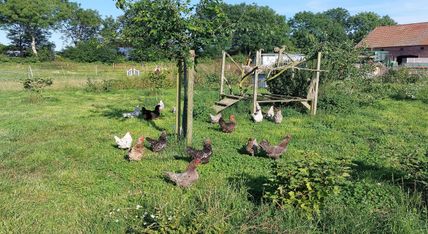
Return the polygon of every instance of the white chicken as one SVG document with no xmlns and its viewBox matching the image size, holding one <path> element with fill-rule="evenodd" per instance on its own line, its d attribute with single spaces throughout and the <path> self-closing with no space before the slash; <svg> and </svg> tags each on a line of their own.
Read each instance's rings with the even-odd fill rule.
<svg viewBox="0 0 428 234">
<path fill-rule="evenodd" d="M 165 107 L 164 103 L 161 99 L 159 103 L 158 102 L 159 107 L 160 105 L 159 110 L 163 110 Z"/>
<path fill-rule="evenodd" d="M 255 112 L 257 113 L 251 114 L 251 115 L 254 121 L 254 122 L 259 123 L 257 122 L 262 122 L 263 118 L 263 113 L 262 115 L 261 109 L 260 109 Z"/>
<path fill-rule="evenodd" d="M 273 119 L 275 113 L 274 112 L 274 106 L 271 106 L 266 115 L 267 118 Z"/>
<path fill-rule="evenodd" d="M 222 115 L 220 112 L 219 114 L 215 115 L 210 114 L 211 123 L 215 124 L 213 123 L 218 123 L 220 118 L 222 117 Z"/>
<path fill-rule="evenodd" d="M 132 142 L 132 137 L 130 133 L 131 132 L 127 132 L 123 138 L 120 138 L 116 136 L 114 136 L 114 138 L 118 147 L 118 148 L 123 149 L 127 149 L 131 148 Z"/>
</svg>

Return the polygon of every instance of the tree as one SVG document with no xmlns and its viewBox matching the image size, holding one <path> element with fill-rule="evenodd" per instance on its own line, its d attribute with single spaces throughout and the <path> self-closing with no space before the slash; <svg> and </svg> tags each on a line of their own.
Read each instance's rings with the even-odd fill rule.
<svg viewBox="0 0 428 234">
<path fill-rule="evenodd" d="M 201 46 L 205 45 L 215 38 L 224 34 L 227 34 L 228 28 L 222 28 L 222 20 L 216 20 L 216 17 L 221 18 L 223 17 L 220 5 L 222 2 L 218 0 L 207 0 L 201 1 L 195 14 L 188 1 L 182 0 L 143 0 L 133 3 L 125 4 L 124 27 L 124 37 L 129 45 L 138 50 L 145 50 L 145 48 L 155 48 L 168 58 L 182 60 L 186 58 L 190 49 L 198 50 Z M 202 15 L 210 17 L 201 17 Z"/>
<path fill-rule="evenodd" d="M 238 5 L 224 5 L 224 9 L 228 18 L 233 26 L 233 30 L 232 41 L 230 47 L 231 52 L 238 52 L 247 54 L 248 53 L 260 49 L 271 50 L 275 47 L 290 44 L 289 35 L 289 27 L 287 24 L 285 16 L 278 15 L 275 11 L 268 7 L 255 5 L 256 4 L 248 5 L 243 3 Z"/>
<path fill-rule="evenodd" d="M 291 29 L 292 40 L 297 47 L 302 49 L 305 52 L 312 47 L 314 44 L 329 41 L 335 43 L 339 43 L 348 39 L 345 28 L 339 20 L 343 19 L 335 20 L 336 17 L 344 17 L 339 15 L 337 16 L 331 11 L 326 14 L 320 13 L 315 13 L 303 11 L 296 14 L 289 22 Z"/>
<path fill-rule="evenodd" d="M 373 12 L 363 12 L 353 16 L 349 20 L 349 34 L 353 41 L 357 43 L 363 39 L 370 32 L 375 28 L 379 26 L 396 25 L 395 21 L 387 15 L 382 17 L 377 14 Z"/>
<path fill-rule="evenodd" d="M 68 38 L 72 41 L 74 45 L 81 41 L 87 41 L 93 38 L 97 37 L 101 27 L 102 19 L 100 15 L 96 10 L 86 9 L 82 9 L 79 4 L 74 3 L 70 3 L 69 8 L 70 13 L 66 20 L 63 21 L 63 27 L 62 31 L 66 38 Z"/>
<path fill-rule="evenodd" d="M 65 0 L 4 0 L 0 6 L 0 17 L 2 28 L 8 30 L 12 29 L 17 30 L 15 29 L 23 30 L 31 39 L 31 47 L 33 54 L 37 56 L 37 50 L 36 48 L 38 43 L 37 38 L 37 33 L 45 33 L 48 31 L 57 27 L 59 22 L 66 16 L 65 11 L 68 2 Z"/>
<path fill-rule="evenodd" d="M 111 16 L 109 16 L 102 20 L 101 25 L 101 29 L 99 33 L 101 37 L 101 42 L 102 40 L 103 44 L 109 45 L 113 45 L 118 46 L 121 42 L 121 36 L 123 25 L 120 18 L 119 19 L 115 19 Z"/>
<path fill-rule="evenodd" d="M 330 9 L 322 13 L 322 14 L 326 16 L 332 20 L 340 24 L 345 28 L 347 28 L 348 27 L 349 19 L 351 16 L 348 10 L 338 7 L 340 8 L 336 8 Z"/>
</svg>

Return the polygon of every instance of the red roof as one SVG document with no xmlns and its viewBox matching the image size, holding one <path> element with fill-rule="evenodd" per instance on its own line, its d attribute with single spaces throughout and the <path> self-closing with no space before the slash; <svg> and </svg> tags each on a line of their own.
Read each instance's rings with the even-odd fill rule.
<svg viewBox="0 0 428 234">
<path fill-rule="evenodd" d="M 408 24 L 389 26 L 383 26 L 377 27 L 364 38 L 357 46 L 367 45 L 370 48 L 397 47 L 408 46 L 415 46 L 428 45 L 428 22 L 424 22 L 422 23 L 418 23 Z"/>
</svg>

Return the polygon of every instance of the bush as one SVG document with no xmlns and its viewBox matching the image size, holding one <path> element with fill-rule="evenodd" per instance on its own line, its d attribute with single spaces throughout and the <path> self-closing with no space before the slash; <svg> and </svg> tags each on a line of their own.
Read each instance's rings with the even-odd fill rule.
<svg viewBox="0 0 428 234">
<path fill-rule="evenodd" d="M 116 49 L 100 43 L 94 39 L 84 42 L 78 43 L 76 47 L 68 47 L 60 54 L 64 57 L 79 62 L 92 62 L 113 63 L 121 62 L 124 58 L 120 55 Z"/>
<path fill-rule="evenodd" d="M 350 163 L 346 160 L 327 159 L 314 155 L 307 155 L 302 159 L 287 161 L 276 161 L 272 167 L 272 178 L 270 178 L 265 191 L 264 198 L 280 207 L 286 208 L 289 207 L 296 207 L 304 210 L 309 216 L 319 213 L 323 202 L 328 196 L 340 194 L 341 186 L 346 184 L 347 180 L 350 175 Z"/>
<path fill-rule="evenodd" d="M 88 77 L 86 84 L 85 90 L 88 92 L 108 92 L 112 91 L 114 86 L 116 82 L 115 80 L 107 80 L 95 81 L 89 78 Z"/>
<path fill-rule="evenodd" d="M 312 76 L 313 78 L 313 73 L 307 71 L 299 70 L 291 71 L 293 70 L 288 70 L 277 78 L 267 82 L 268 86 L 268 89 L 271 93 L 276 94 L 290 96 L 306 97 L 308 93 L 308 89 Z"/>
<path fill-rule="evenodd" d="M 382 82 L 386 83 L 390 83 L 409 84 L 413 84 L 421 80 L 422 76 L 419 74 L 412 73 L 410 69 L 405 68 L 401 68 L 399 69 L 394 69 L 396 70 L 390 69 L 385 75 L 381 77 Z"/>
<path fill-rule="evenodd" d="M 53 83 L 52 79 L 48 78 L 41 78 L 29 77 L 22 80 L 22 81 L 24 89 L 30 91 L 40 93 L 44 88 L 52 85 Z"/>
</svg>

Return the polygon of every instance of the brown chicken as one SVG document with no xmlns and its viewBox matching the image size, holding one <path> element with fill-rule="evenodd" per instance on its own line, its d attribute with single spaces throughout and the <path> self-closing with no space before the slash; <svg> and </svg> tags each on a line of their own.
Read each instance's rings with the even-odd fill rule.
<svg viewBox="0 0 428 234">
<path fill-rule="evenodd" d="M 187 147 L 187 153 L 191 156 L 193 160 L 198 159 L 200 159 L 203 164 L 204 164 L 208 163 L 213 152 L 212 151 L 212 144 L 210 139 L 205 139 L 203 143 L 203 148 L 202 150 L 198 150 L 191 147 Z"/>
<path fill-rule="evenodd" d="M 147 110 L 144 106 L 142 109 L 142 113 L 143 119 L 148 120 L 152 120 L 158 118 L 160 115 L 160 111 L 161 105 L 157 104 L 159 105 L 156 105 L 154 110 Z"/>
<path fill-rule="evenodd" d="M 226 133 L 230 133 L 234 131 L 236 126 L 236 120 L 234 115 L 229 116 L 230 122 L 226 122 L 222 117 L 219 119 L 219 124 L 221 128 L 222 131 Z"/>
<path fill-rule="evenodd" d="M 140 161 L 143 155 L 144 151 L 143 142 L 144 144 L 144 138 L 143 136 L 139 138 L 137 142 L 128 152 L 128 159 L 131 161 Z"/>
<path fill-rule="evenodd" d="M 159 152 L 165 148 L 166 148 L 167 144 L 167 135 L 166 131 L 162 131 L 162 132 L 158 139 L 157 140 L 147 137 L 146 139 L 149 143 L 153 152 Z"/>
<path fill-rule="evenodd" d="M 253 156 L 257 153 L 258 149 L 258 145 L 256 139 L 250 138 L 249 139 L 245 148 L 246 152 L 252 156 Z"/>
<path fill-rule="evenodd" d="M 166 177 L 167 177 L 178 186 L 186 188 L 191 186 L 192 184 L 198 180 L 199 176 L 198 172 L 196 170 L 197 166 L 201 163 L 201 159 L 196 159 L 192 161 L 191 161 L 188 166 L 186 171 L 182 173 L 178 173 L 168 172 L 166 173 Z"/>
<path fill-rule="evenodd" d="M 280 143 L 279 145 L 270 145 L 268 141 L 266 140 L 264 140 L 259 144 L 260 146 L 266 153 L 269 157 L 275 159 L 275 160 L 279 159 L 282 154 L 285 153 L 288 147 L 289 142 L 291 139 L 292 138 L 291 135 L 287 135 Z"/>
</svg>

